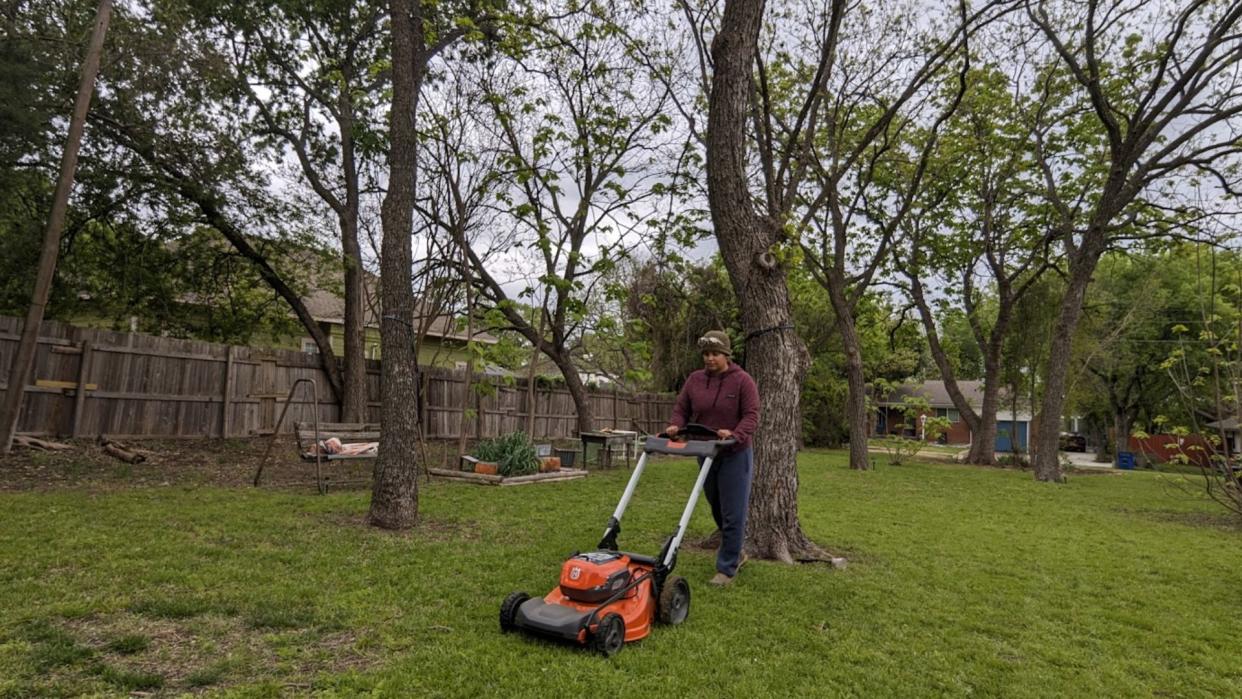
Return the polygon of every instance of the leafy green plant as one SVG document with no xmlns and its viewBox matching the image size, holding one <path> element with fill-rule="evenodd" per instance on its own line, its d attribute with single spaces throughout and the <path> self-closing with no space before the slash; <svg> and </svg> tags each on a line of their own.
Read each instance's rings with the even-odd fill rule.
<svg viewBox="0 0 1242 699">
<path fill-rule="evenodd" d="M 518 431 L 492 439 L 482 441 L 475 447 L 474 454 L 481 461 L 496 463 L 499 476 L 515 476 L 531 474 L 539 470 L 539 460 L 534 444 L 525 432 Z"/>
<path fill-rule="evenodd" d="M 889 464 L 900 465 L 917 456 L 929 442 L 934 442 L 949 429 L 951 424 L 947 418 L 935 416 L 926 398 L 916 395 L 905 395 L 895 407 L 902 417 L 903 424 L 914 427 L 914 437 L 908 437 L 901 434 L 889 434 L 875 441 L 889 453 Z M 878 395 L 888 396 L 897 386 L 881 379 L 874 384 Z"/>
</svg>

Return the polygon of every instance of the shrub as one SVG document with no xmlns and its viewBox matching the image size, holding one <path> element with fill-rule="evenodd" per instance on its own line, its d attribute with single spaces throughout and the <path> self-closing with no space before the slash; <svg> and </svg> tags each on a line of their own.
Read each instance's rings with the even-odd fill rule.
<svg viewBox="0 0 1242 699">
<path fill-rule="evenodd" d="M 481 461 L 496 463 L 499 475 L 508 477 L 538 473 L 539 461 L 535 446 L 526 433 L 520 431 L 478 443 L 473 455 Z"/>
</svg>

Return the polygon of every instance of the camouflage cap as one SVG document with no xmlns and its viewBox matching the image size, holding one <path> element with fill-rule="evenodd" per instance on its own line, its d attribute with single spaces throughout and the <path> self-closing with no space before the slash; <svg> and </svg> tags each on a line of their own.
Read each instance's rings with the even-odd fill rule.
<svg viewBox="0 0 1242 699">
<path fill-rule="evenodd" d="M 706 333 L 698 339 L 698 347 L 703 352 L 718 352 L 726 356 L 731 357 L 731 342 L 729 336 L 723 331 L 714 330 Z"/>
</svg>

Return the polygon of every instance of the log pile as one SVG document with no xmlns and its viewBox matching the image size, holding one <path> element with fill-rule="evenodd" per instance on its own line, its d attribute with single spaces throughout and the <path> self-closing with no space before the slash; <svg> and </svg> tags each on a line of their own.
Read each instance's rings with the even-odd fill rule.
<svg viewBox="0 0 1242 699">
<path fill-rule="evenodd" d="M 109 439 L 101 435 L 98 441 L 104 452 L 126 463 L 133 464 L 137 464 L 146 461 L 145 453 L 140 450 L 132 449 L 121 443 Z"/>
</svg>

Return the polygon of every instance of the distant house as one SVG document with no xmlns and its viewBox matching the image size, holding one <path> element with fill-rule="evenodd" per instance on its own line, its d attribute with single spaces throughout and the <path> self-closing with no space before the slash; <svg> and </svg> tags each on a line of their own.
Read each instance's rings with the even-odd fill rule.
<svg viewBox="0 0 1242 699">
<path fill-rule="evenodd" d="M 185 250 L 218 251 L 223 258 L 238 267 L 220 276 L 234 280 L 202 291 L 196 284 L 161 303 L 162 315 L 115 317 L 115 309 L 101 304 L 98 295 L 84 289 L 77 292 L 76 307 L 56 319 L 78 325 L 236 344 L 317 353 L 319 348 L 293 312 L 247 264 L 229 253 L 233 248 L 213 230 L 204 227 L 190 235 L 165 243 L 166 252 L 174 256 Z M 290 275 L 286 280 L 293 288 L 310 289 L 302 293 L 301 301 L 330 342 L 337 357 L 344 355 L 344 327 L 343 270 L 338 252 L 286 243 L 265 253 Z M 449 314 L 437 313 L 419 302 L 410 321 L 420 333 L 419 362 L 422 366 L 464 368 L 469 358 L 466 329 Z M 378 319 L 379 276 L 364 272 L 364 354 L 367 359 L 380 359 L 380 339 Z M 217 313 L 228 322 L 236 322 L 230 312 L 235 297 L 245 300 L 236 304 L 244 311 L 237 315 L 255 322 L 243 323 L 247 332 L 239 333 L 233 328 L 222 337 L 212 318 Z M 494 345 L 499 340 L 486 332 L 474 332 L 473 342 Z M 246 295 L 265 297 L 260 314 L 253 299 Z"/>
<path fill-rule="evenodd" d="M 1210 434 L 1224 434 L 1224 443 L 1217 449 L 1231 455 L 1237 455 L 1242 453 L 1242 439 L 1238 417 L 1234 417 L 1209 423 L 1205 426 Z"/>
<path fill-rule="evenodd" d="M 946 444 L 967 446 L 973 443 L 974 436 L 950 398 L 943 381 L 912 381 L 901 384 L 886 394 L 871 397 L 874 410 L 870 417 L 870 432 L 873 436 L 900 435 L 911 438 L 928 439 L 923 428 L 926 417 L 931 415 L 948 419 L 951 425 L 946 433 L 940 436 L 939 441 Z M 1031 430 L 1031 416 L 1025 404 L 1020 402 L 1015 414 L 1003 390 L 997 417 L 997 435 L 995 449 L 999 452 L 1011 452 L 1015 450 L 1022 452 L 1027 451 Z M 977 410 L 981 409 L 983 396 L 983 381 L 957 381 L 958 386 L 969 404 Z M 921 397 L 928 402 L 929 411 L 910 421 L 903 412 L 904 400 L 913 396 Z"/>
<path fill-rule="evenodd" d="M 466 348 L 468 337 L 465 328 L 458 328 L 452 317 L 445 314 L 433 314 L 420 302 L 415 306 L 414 328 L 427 330 L 420 345 L 418 358 L 420 365 L 465 369 L 469 357 Z M 331 291 L 315 289 L 302 299 L 308 311 L 328 337 L 335 352 L 340 356 L 344 351 L 344 298 Z M 376 310 L 371 304 L 364 304 L 365 354 L 368 359 L 381 359 L 379 326 Z M 297 347 L 305 352 L 317 353 L 318 349 L 313 339 L 307 334 L 297 339 Z M 494 346 L 498 342 L 497 338 L 485 332 L 475 331 L 473 341 Z M 368 277 L 369 286 L 378 282 L 374 278 Z"/>
<path fill-rule="evenodd" d="M 616 384 L 613 378 L 607 374 L 599 371 L 592 370 L 590 363 L 580 356 L 575 356 L 575 363 L 578 369 L 579 380 L 585 385 L 589 386 L 610 387 Z M 541 353 L 534 361 L 533 373 L 537 377 L 551 381 L 563 380 L 563 373 L 557 365 Z M 532 369 L 529 361 L 524 366 L 516 370 L 515 373 L 525 377 Z"/>
</svg>

